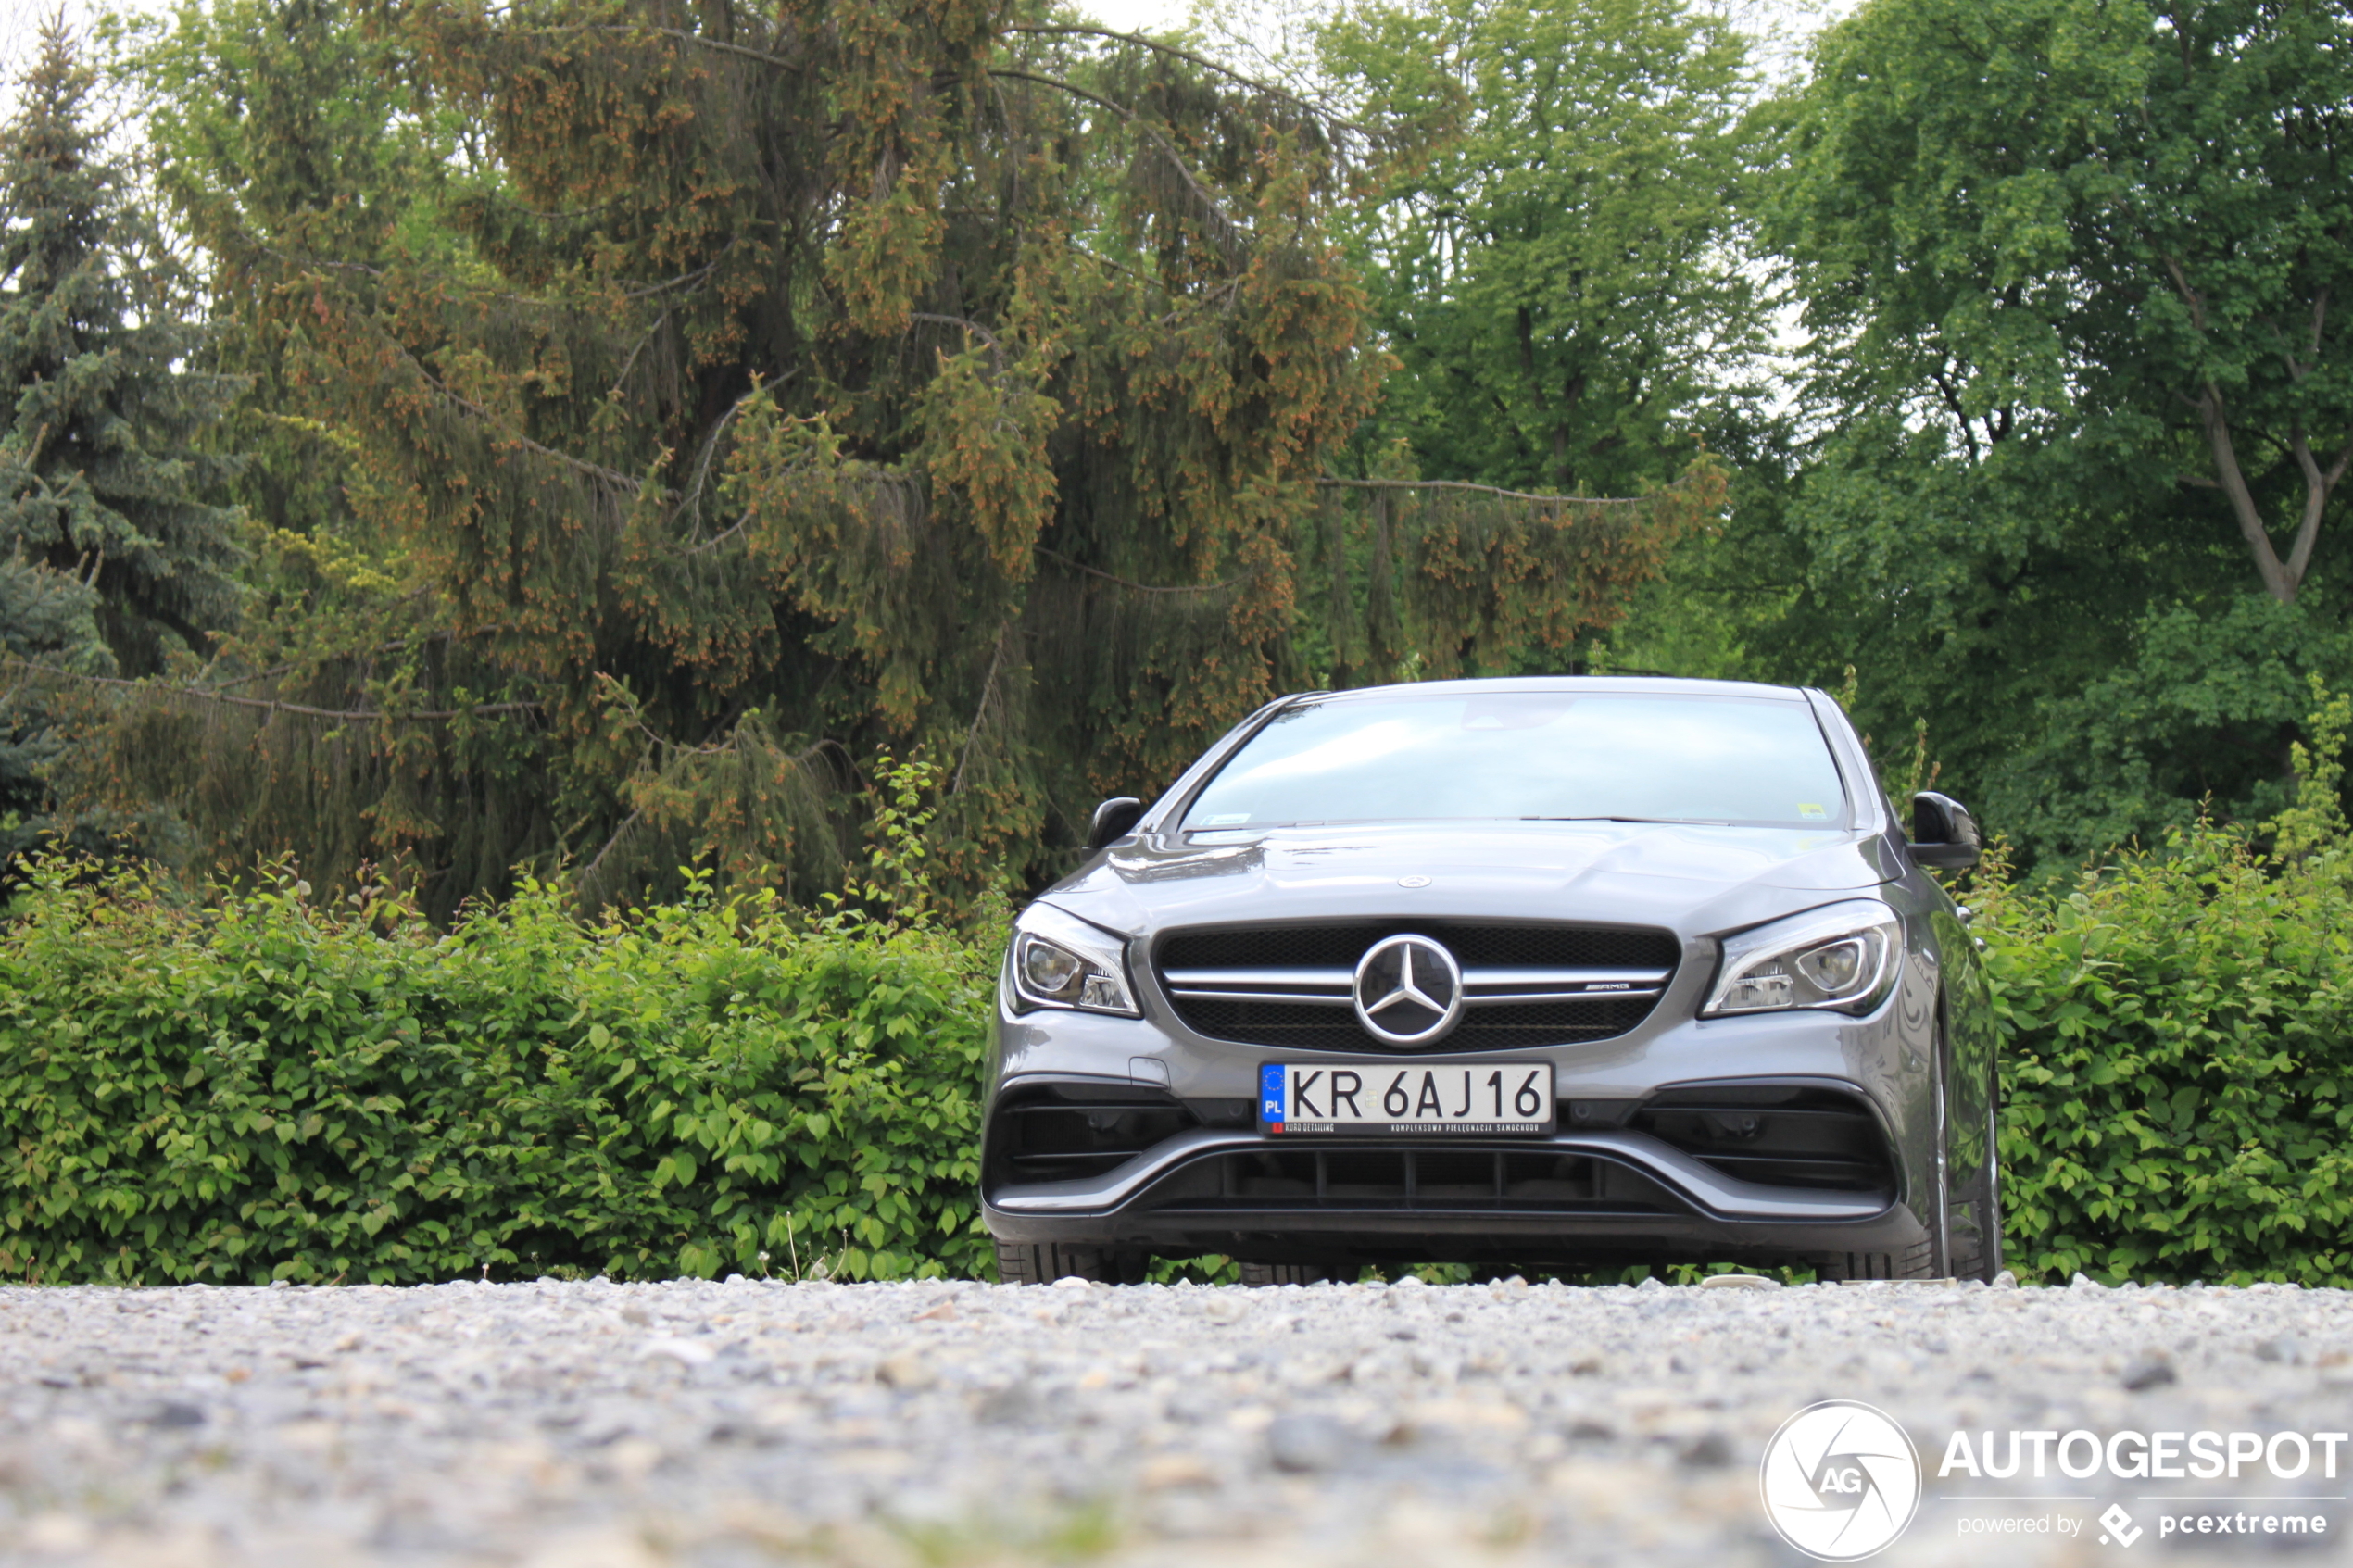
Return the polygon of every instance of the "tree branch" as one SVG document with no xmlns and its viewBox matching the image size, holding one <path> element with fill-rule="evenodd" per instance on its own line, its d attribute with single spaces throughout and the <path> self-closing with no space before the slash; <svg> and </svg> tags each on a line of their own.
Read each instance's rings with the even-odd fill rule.
<svg viewBox="0 0 2353 1568">
<path fill-rule="evenodd" d="M 2313 455 L 2300 423 L 2294 428 L 2290 447 L 2305 481 L 2305 495 L 2297 533 L 2292 546 L 2286 573 L 2292 585 L 2299 584 L 2308 568 L 2326 504 L 2334 487 L 2346 472 L 2348 462 L 2353 462 L 2353 442 L 2339 450 L 2325 472 Z"/>
<path fill-rule="evenodd" d="M 609 395 L 617 396 L 623 393 L 623 387 L 640 355 L 668 321 L 672 312 L 666 307 L 635 345 L 610 389 Z"/>
<path fill-rule="evenodd" d="M 2224 491 L 2243 535 L 2248 545 L 2266 591 L 2284 605 L 2295 602 L 2301 578 L 2292 579 L 2280 561 L 2250 489 L 2239 466 L 2220 389 L 2210 380 L 2196 403 L 2214 458 L 2221 488 Z"/>
<path fill-rule="evenodd" d="M 990 348 L 998 373 L 1001 375 L 1006 368 L 1006 354 L 998 338 L 988 329 L 964 318 L 927 312 L 910 312 L 909 320 L 957 327 L 978 337 Z"/>
<path fill-rule="evenodd" d="M 340 721 L 437 721 L 467 717 L 541 711 L 543 705 L 535 701 L 484 704 L 464 709 L 402 711 L 332 709 L 303 704 L 232 696 L 225 693 L 189 686 L 159 686 L 143 681 L 89 675 L 44 665 L 36 661 L 12 658 L 0 661 L 0 667 L 106 687 L 143 690 L 198 699 L 222 705 Z"/>
<path fill-rule="evenodd" d="M 1931 371 L 1931 376 L 1943 400 L 1955 419 L 1963 435 L 1971 465 L 1978 462 L 1980 454 L 1974 430 L 1955 388 L 1950 383 L 1944 369 L 1940 367 Z"/>
<path fill-rule="evenodd" d="M 1239 232 L 1241 226 L 1227 215 L 1214 195 L 1202 184 L 1165 136 L 1133 109 L 1058 79 L 1019 70 L 990 68 L 988 73 L 992 78 L 1023 81 L 1058 90 L 1105 109 L 1152 141 L 1206 209 L 1226 229 L 1225 242 L 1229 244 L 1233 235 Z"/>
<path fill-rule="evenodd" d="M 2202 334 L 2206 329 L 2205 303 L 2201 295 L 2189 283 L 2184 270 L 2176 258 L 2169 255 L 2162 258 L 2179 295 L 2190 309 L 2193 327 Z"/>
<path fill-rule="evenodd" d="M 1137 592 L 1165 595 L 1187 595 L 1214 592 L 1235 586 L 1241 579 L 1227 580 L 1209 584 L 1162 586 L 1140 583 L 1079 562 L 1043 546 L 1036 546 L 1036 553 L 1072 570 L 1110 582 Z"/>
<path fill-rule="evenodd" d="M 974 719 L 959 756 L 959 760 L 948 792 L 951 796 L 962 796 L 967 765 L 996 693 L 996 684 L 1006 643 L 1014 631 L 1014 621 L 1009 618 L 1000 625 Z"/>
<path fill-rule="evenodd" d="M 645 488 L 643 482 L 635 478 L 551 448 L 518 433 L 500 433 L 497 430 L 499 420 L 489 409 L 459 395 L 434 377 L 414 355 L 387 335 L 385 340 L 393 345 L 422 382 L 446 399 L 471 413 L 492 427 L 495 439 L 510 442 L 550 460 L 601 480 L 619 488 L 636 494 Z"/>
<path fill-rule="evenodd" d="M 753 396 L 772 383 L 762 383 L 735 401 L 715 423 L 702 444 L 695 472 L 686 495 L 672 511 L 670 521 L 674 523 L 692 508 L 697 527 L 700 525 L 700 502 L 717 445 L 727 424 Z M 690 548 L 689 554 L 698 554 L 745 526 L 742 521 L 715 539 Z M 797 370 L 782 379 L 788 380 L 798 373 Z"/>
<path fill-rule="evenodd" d="M 1139 118 L 1136 112 L 1128 107 L 1058 79 L 1019 70 L 999 68 L 990 68 L 988 74 L 993 78 L 1021 81 L 1053 88 L 1097 106 L 1117 116 L 1123 122 L 1134 123 Z"/>
<path fill-rule="evenodd" d="M 1321 487 L 1386 490 L 1441 490 L 1473 492 L 1511 499 L 1580 507 L 1647 506 L 1655 497 L 1582 497 L 1548 494 L 1525 493 L 1466 482 L 1421 481 L 1353 480 L 1325 476 L 1315 482 Z"/>
<path fill-rule="evenodd" d="M 641 820 L 643 813 L 641 809 L 632 811 L 615 830 L 590 861 L 578 872 L 575 880 L 585 893 L 593 878 L 607 858 L 621 842 L 623 836 Z"/>
<path fill-rule="evenodd" d="M 1363 133 L 1365 127 L 1338 117 L 1288 89 L 1255 79 L 1214 60 L 1144 34 L 1088 26 L 1065 25 L 1010 25 L 1002 30 L 1009 34 L 1049 36 L 1085 36 L 1114 40 L 1178 58 L 1258 92 L 1288 102 L 1335 127 Z"/>
<path fill-rule="evenodd" d="M 713 273 L 734 246 L 735 241 L 730 241 L 711 260 L 702 267 L 661 282 L 623 291 L 620 297 L 632 301 L 700 282 Z"/>
<path fill-rule="evenodd" d="M 741 45 L 678 29 L 636 24 L 579 23 L 575 24 L 510 27 L 510 31 L 550 33 L 585 31 L 663 36 L 701 48 L 732 55 L 786 69 L 799 71 L 809 69 L 803 63 Z"/>
</svg>

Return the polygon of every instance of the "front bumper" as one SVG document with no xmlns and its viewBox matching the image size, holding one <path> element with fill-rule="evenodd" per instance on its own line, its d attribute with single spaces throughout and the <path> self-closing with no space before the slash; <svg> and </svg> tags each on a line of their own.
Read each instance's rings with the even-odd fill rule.
<svg viewBox="0 0 2353 1568">
<path fill-rule="evenodd" d="M 1141 1018 L 998 1011 L 981 1189 L 985 1221 L 998 1240 L 1262 1260 L 1459 1260 L 1463 1262 L 1801 1262 L 1831 1253 L 1914 1253 L 1930 1236 L 1936 1168 L 1934 960 L 1914 954 L 1886 1002 L 1865 1017 L 1818 1010 L 1699 1019 L 1699 993 L 1713 973 L 1713 944 L 1693 937 L 1658 1005 L 1626 1035 L 1510 1051 L 1432 1051 L 1415 1061 L 1549 1060 L 1561 1122 L 1549 1138 L 1350 1138 L 1346 1135 L 1265 1135 L 1254 1118 L 1260 1066 L 1298 1053 L 1193 1033 L 1155 985 L 1140 990 Z M 1775 1149 L 1709 1145 L 1691 1118 L 1712 1097 L 1697 1091 L 1758 1092 L 1768 1140 L 1806 1114 L 1841 1114 L 1869 1132 L 1869 1176 L 1843 1179 L 1831 1164 L 1752 1156 Z M 1141 1109 L 1129 1138 L 1090 1163 L 1055 1149 L 1025 1160 L 1020 1109 L 1043 1099 Z M 1772 1085 L 1796 1098 L 1772 1106 Z"/>
<path fill-rule="evenodd" d="M 984 1221 L 999 1240 L 1140 1250 L 1175 1258 L 1216 1253 L 1255 1261 L 1446 1261 L 1604 1266 L 1621 1261 L 1800 1261 L 1832 1253 L 1910 1253 L 1930 1237 L 1934 1211 L 1919 1196 L 1936 1192 L 1933 992 L 1916 983 L 1931 971 L 1916 962 L 1886 1004 L 1866 1018 L 1816 1011 L 1705 1020 L 1693 1016 L 1709 964 L 1688 960 L 1648 1022 L 1618 1038 L 1499 1053 L 1429 1053 L 1428 1060 L 1545 1060 L 1553 1064 L 1561 1123 L 1549 1138 L 1455 1139 L 1264 1135 L 1253 1119 L 1259 1066 L 1296 1053 L 1195 1035 L 1148 989 L 1140 1020 L 1058 1012 L 1000 1015 L 982 1184 Z M 1871 1126 L 1877 1179 L 1842 1184 L 1701 1147 L 1646 1110 L 1705 1088 L 1805 1085 Z M 1010 1157 L 1019 1107 L 1042 1096 L 1145 1109 L 1142 1131 L 1116 1159 L 1067 1168 Z M 1493 1161 L 1492 1178 L 1463 1179 L 1477 1160 Z"/>
<path fill-rule="evenodd" d="M 1772 1262 L 1835 1252 L 1906 1252 L 1927 1236 L 1918 1217 L 1884 1193 L 1813 1190 L 1740 1181 L 1653 1135 L 1614 1126 L 1538 1138 L 1463 1140 L 1268 1136 L 1251 1131 L 1202 1128 L 1164 1140 L 1113 1171 L 1088 1179 L 999 1185 L 984 1200 L 988 1226 L 1000 1240 L 1142 1250 L 1167 1256 L 1225 1255 L 1258 1260 L 1522 1261 L 1586 1264 L 1682 1260 Z"/>
</svg>

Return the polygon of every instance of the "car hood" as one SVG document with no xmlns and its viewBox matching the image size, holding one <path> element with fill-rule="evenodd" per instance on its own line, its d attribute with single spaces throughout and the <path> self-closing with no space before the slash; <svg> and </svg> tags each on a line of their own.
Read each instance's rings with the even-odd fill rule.
<svg viewBox="0 0 2353 1568">
<path fill-rule="evenodd" d="M 1691 937 L 1735 930 L 1891 881 L 1903 872 L 1898 853 L 1879 835 L 1845 831 L 1595 822 L 1474 824 L 1378 824 L 1207 834 L 1144 834 L 1119 843 L 1046 892 L 1045 900 L 1101 927 L 1131 935 L 1178 926 L 1325 918 L 1543 919 L 1656 925 Z"/>
</svg>

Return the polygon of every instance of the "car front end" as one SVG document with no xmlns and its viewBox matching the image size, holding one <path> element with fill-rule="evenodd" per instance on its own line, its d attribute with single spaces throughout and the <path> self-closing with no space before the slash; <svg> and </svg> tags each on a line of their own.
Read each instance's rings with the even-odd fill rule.
<svg viewBox="0 0 2353 1568">
<path fill-rule="evenodd" d="M 1802 705 L 1843 781 L 1840 820 L 1780 823 L 1597 816 L 1203 822 L 1203 790 L 1284 709 L 1279 704 L 1237 729 L 1128 831 L 1022 916 L 1000 979 L 983 1164 L 984 1215 L 1001 1252 L 1038 1271 L 1132 1275 L 1144 1258 L 1224 1254 L 1248 1262 L 1331 1270 L 1428 1260 L 1583 1270 L 1679 1261 L 1806 1264 L 1848 1278 L 1948 1273 L 1971 1238 L 1954 1236 L 1954 1126 L 1990 1121 L 1990 1031 L 1970 1026 L 1982 997 L 1959 909 L 1913 861 L 1843 714 L 1822 695 L 1715 683 L 1466 682 L 1410 689 L 1418 701 L 1453 689 L 1521 721 L 1520 693 L 1559 703 L 1629 689 L 1653 704 L 1684 696 Z"/>
</svg>

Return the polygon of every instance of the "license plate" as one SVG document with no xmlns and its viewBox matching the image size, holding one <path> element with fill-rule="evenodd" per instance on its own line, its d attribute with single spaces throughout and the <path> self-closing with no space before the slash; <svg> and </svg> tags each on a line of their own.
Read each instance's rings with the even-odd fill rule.
<svg viewBox="0 0 2353 1568">
<path fill-rule="evenodd" d="M 1549 1063 L 1530 1062 L 1444 1066 L 1322 1062 L 1262 1064 L 1259 1124 L 1268 1134 L 1396 1133 L 1482 1135 L 1550 1133 L 1554 1121 L 1554 1073 Z"/>
</svg>

